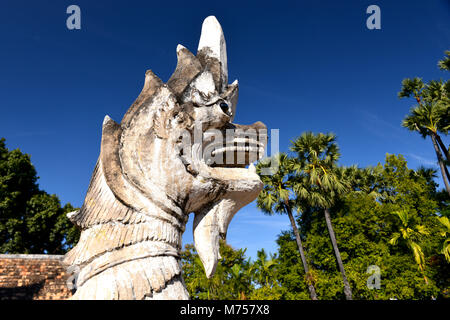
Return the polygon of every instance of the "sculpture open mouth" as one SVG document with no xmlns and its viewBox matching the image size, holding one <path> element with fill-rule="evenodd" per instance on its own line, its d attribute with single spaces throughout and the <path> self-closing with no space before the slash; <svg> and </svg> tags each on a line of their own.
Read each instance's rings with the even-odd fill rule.
<svg viewBox="0 0 450 320">
<path fill-rule="evenodd" d="M 267 130 L 265 125 L 259 121 L 251 125 L 245 125 L 229 124 L 221 131 L 222 135 L 215 135 L 213 141 L 208 141 L 210 137 L 206 138 L 203 144 L 203 158 L 206 164 L 212 167 L 223 168 L 244 168 L 263 157 L 267 138 Z"/>
</svg>

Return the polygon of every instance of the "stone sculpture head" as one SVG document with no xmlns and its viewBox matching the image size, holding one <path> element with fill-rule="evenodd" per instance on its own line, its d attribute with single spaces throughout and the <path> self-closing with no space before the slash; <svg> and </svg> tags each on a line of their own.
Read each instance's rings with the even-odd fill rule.
<svg viewBox="0 0 450 320">
<path fill-rule="evenodd" d="M 80 270 L 78 290 L 82 291 L 84 284 L 109 268 L 116 267 L 134 259 L 169 256 L 174 257 L 179 265 L 178 255 L 181 248 L 181 237 L 190 213 L 194 213 L 194 242 L 208 277 L 213 276 L 219 257 L 219 238 L 225 238 L 229 223 L 237 211 L 255 199 L 262 188 L 262 183 L 257 174 L 252 163 L 263 155 L 266 142 L 266 126 L 259 122 L 249 125 L 233 125 L 238 95 L 238 82 L 228 83 L 226 46 L 221 26 L 214 16 L 209 16 L 203 23 L 201 38 L 196 56 L 179 44 L 177 50 L 178 63 L 175 71 L 165 85 L 151 70 L 146 72 L 145 83 L 141 93 L 118 124 L 106 115 L 103 125 L 100 155 L 82 208 L 68 217 L 82 228 L 82 233 L 79 244 L 66 256 L 66 264 L 78 266 Z M 147 298 L 164 289 L 171 280 L 167 279 L 159 288 L 151 285 L 150 292 L 141 295 Z M 172 267 L 172 278 L 180 273 L 177 267 Z M 133 298 L 138 298 L 134 288 Z M 173 293 L 163 297 L 173 298 Z M 151 243 L 145 248 L 144 243 Z"/>
</svg>

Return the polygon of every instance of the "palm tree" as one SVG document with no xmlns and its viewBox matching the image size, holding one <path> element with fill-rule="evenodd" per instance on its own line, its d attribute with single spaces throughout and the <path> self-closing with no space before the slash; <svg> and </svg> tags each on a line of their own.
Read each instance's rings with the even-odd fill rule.
<svg viewBox="0 0 450 320">
<path fill-rule="evenodd" d="M 425 282 L 428 284 L 428 280 L 424 273 L 426 264 L 425 261 L 425 256 L 422 249 L 420 245 L 420 241 L 423 237 L 428 235 L 429 233 L 425 226 L 416 224 L 414 222 L 413 215 L 406 210 L 402 210 L 394 212 L 400 219 L 401 223 L 399 230 L 401 232 L 395 232 L 389 242 L 390 244 L 395 245 L 397 244 L 399 239 L 402 239 L 413 253 L 414 259 L 424 277 Z"/>
<path fill-rule="evenodd" d="M 282 214 L 284 213 L 288 215 L 296 240 L 298 248 L 301 258 L 305 274 L 308 280 L 310 273 L 303 247 L 299 232 L 292 212 L 295 207 L 295 201 L 289 197 L 292 195 L 293 182 L 292 178 L 293 178 L 292 160 L 284 153 L 276 154 L 273 160 L 277 162 L 278 170 L 271 175 L 262 175 L 260 171 L 264 168 L 269 168 L 271 165 L 271 159 L 267 159 L 259 162 L 256 168 L 264 185 L 263 189 L 257 199 L 257 207 L 261 209 L 265 214 L 272 215 L 276 212 Z M 317 300 L 317 296 L 315 288 L 311 281 L 307 281 L 311 299 L 313 300 Z"/>
<path fill-rule="evenodd" d="M 447 134 L 450 129 L 450 80 L 447 80 L 443 85 L 442 103 L 445 109 L 444 115 L 443 116 L 441 125 L 444 133 Z M 442 70 L 450 71 L 450 50 L 447 50 L 443 59 L 438 62 L 438 67 Z M 450 166 L 450 145 L 447 149 L 442 143 L 441 147 L 446 155 L 447 159 L 447 166 Z"/>
<path fill-rule="evenodd" d="M 410 113 L 405 118 L 402 123 L 402 126 L 410 130 L 419 132 L 425 140 L 428 135 L 431 138 L 443 178 L 446 189 L 450 196 L 450 185 L 449 187 L 450 175 L 446 165 L 450 164 L 450 153 L 440 137 L 439 132 L 447 135 L 450 128 L 450 81 L 445 82 L 441 80 L 437 81 L 433 80 L 425 84 L 421 78 L 416 77 L 412 79 L 407 78 L 402 81 L 402 86 L 401 90 L 398 94 L 399 98 L 413 97 L 416 101 L 417 105 L 411 109 Z M 445 58 L 437 64 L 442 70 L 446 70 L 448 62 Z M 443 158 L 442 153 L 444 154 L 446 159 Z"/>
<path fill-rule="evenodd" d="M 344 266 L 341 257 L 331 220 L 329 208 L 333 205 L 337 197 L 347 191 L 349 188 L 348 182 L 343 178 L 342 171 L 337 169 L 336 163 L 340 156 L 339 149 L 335 141 L 336 138 L 334 134 L 326 134 L 320 133 L 316 135 L 311 132 L 305 132 L 292 143 L 291 150 L 297 153 L 296 163 L 295 168 L 298 174 L 298 179 L 294 188 L 301 201 L 312 207 L 318 207 L 324 209 L 324 216 L 339 269 L 341 273 L 344 285 L 344 293 L 347 300 L 352 300 L 352 292 L 346 276 Z"/>
<path fill-rule="evenodd" d="M 443 142 L 437 131 L 441 132 L 447 136 L 450 125 L 449 119 L 450 115 L 450 81 L 445 82 L 433 80 L 426 84 L 418 77 L 411 79 L 407 78 L 402 81 L 402 88 L 398 95 L 400 98 L 411 97 L 415 98 L 417 104 L 412 110 L 417 110 L 418 113 L 427 114 L 418 121 L 416 126 L 413 121 L 406 127 L 413 131 L 417 131 L 425 138 L 430 135 L 429 131 L 433 132 L 437 142 L 441 148 L 448 162 L 450 159 L 449 151 Z M 410 115 L 402 122 L 405 127 L 405 121 Z M 426 108 L 427 110 L 420 110 L 420 108 Z"/>
<path fill-rule="evenodd" d="M 410 130 L 419 132 L 424 139 L 428 136 L 430 136 L 433 144 L 438 161 L 445 187 L 450 196 L 450 183 L 449 185 L 450 175 L 444 161 L 438 142 L 440 140 L 442 144 L 441 149 L 443 144 L 440 138 L 438 132 L 440 126 L 439 123 L 442 120 L 443 108 L 441 104 L 434 102 L 424 103 L 412 109 L 409 115 L 406 116 L 402 123 L 402 125 Z M 443 148 L 446 150 L 444 145 Z"/>
</svg>

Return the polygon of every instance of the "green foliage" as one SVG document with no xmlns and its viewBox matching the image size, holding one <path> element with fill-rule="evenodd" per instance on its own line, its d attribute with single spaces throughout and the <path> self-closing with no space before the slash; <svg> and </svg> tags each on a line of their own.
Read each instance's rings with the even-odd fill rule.
<svg viewBox="0 0 450 320">
<path fill-rule="evenodd" d="M 5 139 L 0 139 L 0 253 L 39 253 L 60 254 L 64 253 L 78 240 L 79 232 L 73 224 L 67 218 L 65 214 L 75 209 L 68 203 L 62 208 L 57 195 L 50 195 L 39 189 L 37 182 L 38 178 L 34 167 L 31 162 L 29 155 L 22 153 L 19 149 L 10 151 L 6 148 Z"/>
<path fill-rule="evenodd" d="M 399 239 L 403 240 L 412 252 L 415 260 L 418 266 L 420 271 L 424 272 L 425 268 L 425 256 L 423 252 L 422 248 L 420 244 L 422 237 L 430 235 L 427 229 L 424 225 L 417 224 L 413 220 L 418 220 L 405 209 L 399 211 L 393 212 L 398 216 L 401 221 L 401 225 L 399 228 L 399 232 L 395 232 L 389 242 L 392 245 L 398 245 Z"/>
<path fill-rule="evenodd" d="M 339 149 L 336 143 L 336 136 L 331 133 L 325 134 L 321 133 L 315 134 L 311 132 L 306 132 L 292 142 L 291 150 L 296 153 L 295 162 L 295 168 L 297 172 L 294 190 L 298 196 L 297 201 L 303 208 L 309 206 L 327 208 L 331 206 L 335 200 L 336 196 L 345 192 L 348 187 L 347 182 L 342 176 L 336 165 L 340 155 Z"/>
<path fill-rule="evenodd" d="M 355 167 L 341 168 L 342 173 L 350 183 L 348 192 L 338 197 L 331 208 L 332 220 L 347 277 L 351 287 L 353 299 L 376 300 L 399 299 L 425 299 L 450 297 L 450 263 L 446 262 L 449 228 L 448 222 L 441 213 L 443 207 L 439 198 L 446 195 L 436 192 L 435 171 L 427 168 L 409 169 L 403 156 L 386 154 L 386 163 L 363 169 Z M 317 207 L 307 207 L 297 221 L 302 231 L 303 245 L 308 254 L 309 274 L 305 274 L 293 230 L 281 232 L 277 239 L 278 253 L 269 256 L 264 250 L 258 252 L 256 261 L 246 260 L 243 249 L 235 250 L 221 242 L 221 259 L 216 274 L 211 280 L 206 278 L 203 267 L 193 247 L 189 244 L 183 252 L 183 269 L 189 293 L 196 299 L 263 299 L 309 300 L 308 283 L 312 282 L 320 300 L 345 299 L 342 281 L 321 209 Z M 380 289 L 370 289 L 367 284 L 370 276 L 369 265 L 380 267 Z M 418 247 L 421 252 L 417 260 Z"/>
<path fill-rule="evenodd" d="M 269 260 L 267 254 L 264 249 L 262 249 L 256 253 L 258 258 L 251 266 L 251 271 L 254 271 L 256 276 L 256 282 L 261 286 L 267 287 L 271 287 L 275 284 L 276 280 L 274 277 L 274 268 L 276 265 L 276 259 L 272 254 Z"/>
<path fill-rule="evenodd" d="M 412 79 L 408 78 L 407 78 L 402 81 L 402 86 L 401 90 L 398 94 L 399 99 L 400 98 L 411 97 L 411 96 L 415 97 L 419 97 L 421 92 L 425 86 L 421 78 L 416 77 Z"/>
<path fill-rule="evenodd" d="M 271 215 L 276 212 L 281 214 L 288 213 L 289 208 L 295 208 L 293 188 L 295 183 L 293 174 L 294 172 L 293 166 L 294 164 L 293 159 L 284 153 L 276 154 L 273 159 L 269 159 L 260 162 L 256 167 L 256 169 L 264 185 L 263 189 L 257 199 L 257 207 L 262 210 L 266 214 Z M 272 160 L 276 163 L 278 170 L 271 175 L 262 175 L 261 173 L 263 168 L 270 168 Z"/>
<path fill-rule="evenodd" d="M 438 62 L 438 66 L 441 70 L 445 70 L 450 71 L 450 51 L 446 50 L 448 51 L 445 51 L 445 56 L 442 60 Z"/>
<path fill-rule="evenodd" d="M 445 238 L 442 244 L 441 254 L 442 253 L 447 261 L 448 262 L 450 262 L 450 223 L 449 219 L 445 216 L 440 216 L 442 217 L 437 217 L 438 220 L 441 224 L 443 228 L 443 231 L 441 232 L 441 236 Z"/>
<path fill-rule="evenodd" d="M 253 290 L 248 295 L 248 299 L 253 300 L 278 300 L 282 298 L 282 289 L 277 278 L 277 270 L 278 262 L 275 255 L 270 255 L 269 259 L 264 249 L 259 250 L 257 253 L 257 260 L 254 262 L 249 261 L 250 265 L 250 272 L 253 286 Z"/>
<path fill-rule="evenodd" d="M 440 131 L 446 133 L 448 132 L 449 128 L 446 118 L 448 112 L 448 108 L 445 104 L 434 102 L 418 105 L 411 109 L 410 113 L 403 119 L 402 126 L 407 128 L 412 131 L 418 131 L 422 137 L 425 138 L 431 134 Z"/>
<path fill-rule="evenodd" d="M 282 232 L 277 239 L 278 248 L 277 261 L 278 262 L 276 268 L 277 272 L 276 277 L 280 284 L 281 288 L 279 291 L 281 294 L 281 299 L 286 300 L 307 300 L 311 298 L 308 292 L 306 277 L 303 269 L 300 255 L 296 245 L 294 233 L 290 232 Z"/>
<path fill-rule="evenodd" d="M 185 246 L 185 249 L 181 252 L 182 265 L 187 289 L 192 299 L 212 300 L 223 299 L 221 300 L 238 299 L 245 299 L 248 294 L 252 290 L 250 266 L 250 262 L 245 260 L 245 250 L 235 250 L 228 245 L 224 241 L 220 241 L 220 252 L 221 258 L 217 266 L 214 276 L 209 279 L 206 277 L 203 266 L 194 246 L 189 244 Z"/>
<path fill-rule="evenodd" d="M 353 292 L 353 299 L 427 299 L 445 296 L 450 284 L 449 273 L 449 264 L 439 257 L 440 247 L 439 226 L 436 222 L 437 203 L 434 198 L 436 194 L 432 184 L 420 174 L 408 168 L 403 156 L 387 155 L 385 166 L 379 165 L 367 171 L 373 176 L 364 180 L 369 184 L 362 189 L 372 190 L 380 196 L 376 197 L 366 192 L 360 192 L 361 180 L 352 186 L 359 187 L 339 199 L 331 209 L 333 216 L 332 221 L 347 276 Z M 328 239 L 327 230 L 321 210 L 312 208 L 304 212 L 300 224 L 306 239 L 304 243 L 309 255 L 310 262 L 317 274 L 316 287 L 319 299 L 343 299 L 342 287 L 331 244 Z M 295 254 L 286 249 L 294 243 L 292 237 L 282 233 L 278 240 L 279 248 L 278 261 L 287 263 L 287 267 L 278 266 L 279 270 L 284 270 L 282 287 L 297 298 L 306 293 L 305 283 L 294 270 L 297 262 L 293 261 Z M 404 223 L 395 212 L 408 212 L 407 222 L 417 230 L 428 230 L 429 236 L 413 238 L 421 246 L 426 267 L 424 273 L 418 269 L 414 256 L 407 242 L 403 241 L 394 246 L 389 243 L 394 234 L 404 227 Z M 381 270 L 381 289 L 370 289 L 367 286 L 368 275 L 367 268 L 372 265 L 377 265 Z M 428 285 L 424 280 L 423 274 L 427 275 Z"/>
<path fill-rule="evenodd" d="M 187 289 L 192 299 L 209 300 L 214 300 L 218 299 L 225 300 L 274 300 L 282 298 L 282 289 L 276 276 L 277 272 L 276 268 L 278 264 L 275 256 L 268 257 L 264 250 L 258 251 L 257 255 L 258 257 L 255 262 L 245 258 L 245 250 L 241 249 L 235 250 L 224 241 L 220 241 L 220 250 L 221 258 L 218 264 L 215 275 L 210 279 L 206 278 L 201 261 L 193 245 L 187 244 L 181 254 L 183 271 L 184 276 Z"/>
</svg>

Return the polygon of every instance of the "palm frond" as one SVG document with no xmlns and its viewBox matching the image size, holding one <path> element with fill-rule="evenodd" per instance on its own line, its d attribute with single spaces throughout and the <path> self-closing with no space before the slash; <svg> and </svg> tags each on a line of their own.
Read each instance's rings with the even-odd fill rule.
<svg viewBox="0 0 450 320">
<path fill-rule="evenodd" d="M 438 221 L 446 228 L 448 233 L 450 233 L 450 223 L 449 219 L 445 216 L 441 216 L 443 217 L 437 217 Z"/>
<path fill-rule="evenodd" d="M 409 97 L 416 95 L 418 95 L 424 87 L 424 84 L 421 78 L 416 77 L 412 79 L 408 78 L 407 78 L 402 81 L 402 86 L 401 90 L 398 94 L 399 99 L 400 98 Z"/>
<path fill-rule="evenodd" d="M 410 241 L 409 244 L 413 252 L 414 258 L 418 266 L 421 271 L 424 271 L 425 267 L 425 257 L 421 247 L 419 244 L 413 241 Z"/>
<path fill-rule="evenodd" d="M 449 262 L 450 264 L 450 239 L 446 239 L 443 244 L 442 252 L 444 255 L 448 263 Z"/>
<path fill-rule="evenodd" d="M 390 244 L 392 245 L 396 245 L 398 242 L 398 240 L 400 237 L 401 236 L 400 233 L 396 233 L 398 232 L 394 233 L 392 237 L 389 241 Z"/>
<path fill-rule="evenodd" d="M 417 232 L 422 235 L 427 236 L 430 234 L 427 228 L 425 227 L 427 226 L 421 225 L 417 225 L 416 228 Z"/>
<path fill-rule="evenodd" d="M 445 57 L 441 60 L 438 62 L 438 66 L 441 70 L 445 70 L 450 71 L 450 51 L 448 50 L 446 51 L 445 52 Z"/>
</svg>

